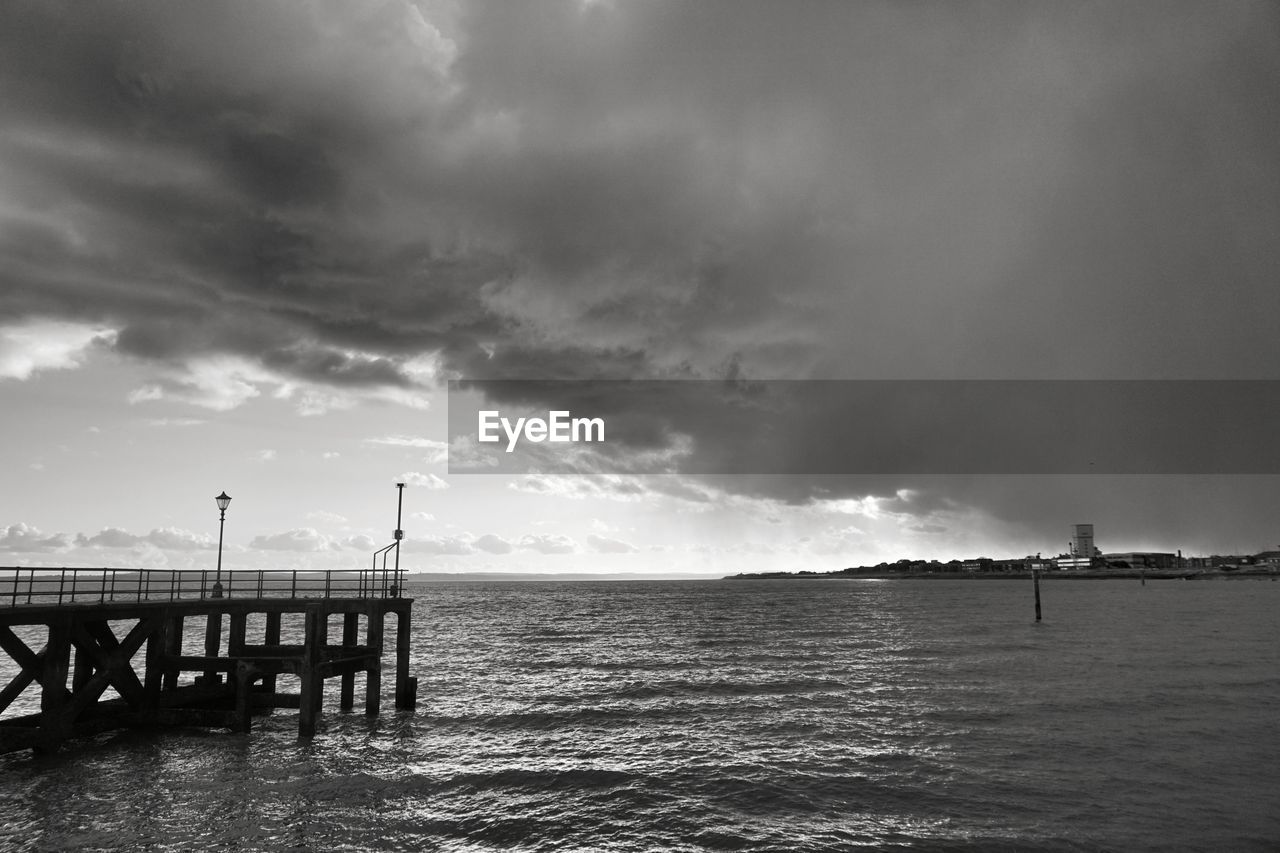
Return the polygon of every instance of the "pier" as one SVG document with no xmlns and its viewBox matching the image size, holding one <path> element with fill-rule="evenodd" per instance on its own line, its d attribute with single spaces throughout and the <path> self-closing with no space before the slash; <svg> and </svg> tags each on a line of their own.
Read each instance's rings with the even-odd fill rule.
<svg viewBox="0 0 1280 853">
<path fill-rule="evenodd" d="M 280 708 L 298 709 L 299 737 L 315 735 L 326 679 L 340 679 L 338 708 L 354 709 L 358 676 L 363 676 L 363 712 L 374 716 L 381 711 L 384 641 L 389 615 L 395 614 L 394 707 L 408 710 L 416 706 L 417 679 L 409 675 L 412 599 L 404 597 L 399 570 L 218 572 L 123 569 L 48 569 L 19 567 L 0 571 L 0 753 L 20 750 L 53 751 L 67 740 L 127 727 L 206 726 L 249 732 L 254 715 Z M 11 707 L 27 712 L 4 716 Z"/>
</svg>

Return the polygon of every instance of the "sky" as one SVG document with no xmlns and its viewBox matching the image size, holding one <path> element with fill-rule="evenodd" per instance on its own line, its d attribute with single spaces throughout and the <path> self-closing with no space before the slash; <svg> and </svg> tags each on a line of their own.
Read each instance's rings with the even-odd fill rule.
<svg viewBox="0 0 1280 853">
<path fill-rule="evenodd" d="M 713 471 L 640 474 L 616 460 L 579 473 L 450 473 L 449 380 L 1280 380 L 1280 7 L 1270 2 L 803 2 L 622 0 L 74 3 L 16 0 L 0 7 L 0 412 L 0 565 L 210 567 L 217 556 L 217 493 L 226 490 L 225 569 L 364 567 L 395 529 L 397 482 L 405 482 L 402 566 L 418 572 L 598 572 L 719 576 L 744 571 L 833 569 L 892 560 L 1061 553 L 1075 523 L 1092 522 L 1101 549 L 1245 553 L 1280 547 L 1280 477 L 1267 473 L 1116 474 L 822 470 L 760 471 L 747 461 Z M 1176 417 L 1196 426 L 1275 417 L 1274 394 L 1228 413 L 1189 403 Z M 768 436 L 770 454 L 822 452 L 817 433 L 800 416 Z M 677 436 L 694 456 L 750 459 L 750 446 L 699 430 Z"/>
</svg>

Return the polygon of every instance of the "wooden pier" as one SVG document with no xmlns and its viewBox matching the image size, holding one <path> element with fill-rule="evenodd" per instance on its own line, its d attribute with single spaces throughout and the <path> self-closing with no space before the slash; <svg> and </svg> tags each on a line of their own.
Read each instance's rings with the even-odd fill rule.
<svg viewBox="0 0 1280 853">
<path fill-rule="evenodd" d="M 395 707 L 415 708 L 417 679 L 409 675 L 412 599 L 401 596 L 400 578 L 386 572 L 282 572 L 222 573 L 226 586 L 211 587 L 207 572 L 0 568 L 0 672 L 14 673 L 0 692 L 0 716 L 18 701 L 32 712 L 0 718 L 0 753 L 24 749 L 53 750 L 69 739 L 121 728 L 171 725 L 220 727 L 249 732 L 253 715 L 278 708 L 297 708 L 300 737 L 315 735 L 325 679 L 340 678 L 339 709 L 355 708 L 357 675 L 363 674 L 365 714 L 379 714 L 382 696 L 382 662 L 388 614 L 395 614 Z M 296 679 L 297 692 L 280 691 L 282 677 Z"/>
</svg>

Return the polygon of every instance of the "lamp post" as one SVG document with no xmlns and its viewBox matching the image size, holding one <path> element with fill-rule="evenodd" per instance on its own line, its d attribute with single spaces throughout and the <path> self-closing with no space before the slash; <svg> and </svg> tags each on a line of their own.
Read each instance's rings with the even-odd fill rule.
<svg viewBox="0 0 1280 853">
<path fill-rule="evenodd" d="M 214 499 L 220 511 L 219 541 L 215 582 L 212 592 L 212 597 L 220 599 L 223 595 L 223 589 L 220 580 L 223 539 L 223 530 L 225 522 L 225 514 L 231 499 L 224 491 Z"/>
</svg>

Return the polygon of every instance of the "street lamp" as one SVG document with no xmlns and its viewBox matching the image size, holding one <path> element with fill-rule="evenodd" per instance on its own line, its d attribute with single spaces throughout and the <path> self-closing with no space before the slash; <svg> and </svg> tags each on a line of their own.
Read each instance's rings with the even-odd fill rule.
<svg viewBox="0 0 1280 853">
<path fill-rule="evenodd" d="M 224 491 L 214 499 L 220 511 L 219 541 L 215 582 L 212 592 L 212 597 L 220 599 L 223 595 L 223 589 L 220 580 L 223 539 L 223 529 L 225 521 L 225 514 L 231 499 Z"/>
</svg>

